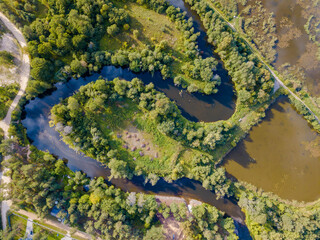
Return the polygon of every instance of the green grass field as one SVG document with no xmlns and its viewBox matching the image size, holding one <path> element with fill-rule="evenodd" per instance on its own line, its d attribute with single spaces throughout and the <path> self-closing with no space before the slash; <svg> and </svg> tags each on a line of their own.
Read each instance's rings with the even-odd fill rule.
<svg viewBox="0 0 320 240">
<path fill-rule="evenodd" d="M 126 161 L 133 167 L 162 176 L 170 174 L 178 163 L 182 165 L 186 171 L 188 171 L 190 160 L 196 154 L 200 154 L 200 151 L 188 148 L 177 141 L 165 135 L 158 130 L 156 122 L 150 117 L 150 113 L 141 112 L 135 104 L 128 100 L 120 104 L 108 105 L 103 113 L 94 115 L 94 121 L 98 123 L 100 129 L 106 137 L 111 135 L 113 140 L 112 147 L 118 149 L 121 159 Z M 136 134 L 139 141 L 134 141 L 130 139 L 131 144 L 127 144 L 129 139 L 126 136 L 126 132 L 133 135 Z M 129 150 L 136 145 L 137 150 L 133 151 Z M 148 144 L 145 148 L 141 147 L 142 143 Z M 129 145 L 129 149 L 122 148 L 125 145 Z M 145 156 L 140 156 L 140 151 L 144 152 Z M 147 147 L 151 147 L 149 151 L 145 151 Z M 121 134 L 121 138 L 117 137 Z M 158 158 L 154 156 L 158 154 Z"/>
<path fill-rule="evenodd" d="M 59 235 L 61 234 L 57 235 L 55 232 L 47 230 L 48 229 L 43 228 L 38 225 L 34 224 L 34 231 L 33 231 L 35 236 L 47 237 L 45 238 L 48 240 L 59 240 L 63 238 L 65 236 Z M 53 226 L 47 226 L 51 228 Z"/>
<path fill-rule="evenodd" d="M 139 49 L 143 48 L 146 44 L 151 45 L 161 42 L 162 40 L 166 40 L 171 48 L 179 51 L 179 48 L 183 48 L 183 43 L 182 36 L 180 32 L 175 26 L 175 24 L 168 19 L 165 15 L 161 14 L 134 3 L 129 3 L 115 2 L 114 4 L 118 7 L 125 8 L 128 13 L 130 17 L 130 28 L 127 30 L 122 32 L 114 37 L 109 36 L 106 32 L 105 36 L 100 40 L 100 46 L 101 50 L 105 50 L 112 51 L 122 48 L 135 48 Z M 139 33 L 135 36 L 133 33 L 135 29 Z"/>
<path fill-rule="evenodd" d="M 34 222 L 38 223 L 44 226 L 52 229 L 63 234 L 67 234 L 67 231 L 64 230 L 54 226 L 47 224 L 44 223 L 40 221 L 35 220 Z M 50 215 L 48 218 L 51 219 L 51 216 L 52 218 L 52 220 L 56 221 L 57 219 L 53 217 Z M 43 229 L 45 229 L 44 227 Z"/>
<path fill-rule="evenodd" d="M 9 215 L 12 213 L 8 213 L 10 221 L 11 230 L 9 235 L 13 237 L 14 240 L 17 240 L 24 237 L 25 236 L 25 232 L 27 224 L 27 220 L 26 220 L 15 215 Z M 25 217 L 24 215 L 23 217 Z"/>
</svg>

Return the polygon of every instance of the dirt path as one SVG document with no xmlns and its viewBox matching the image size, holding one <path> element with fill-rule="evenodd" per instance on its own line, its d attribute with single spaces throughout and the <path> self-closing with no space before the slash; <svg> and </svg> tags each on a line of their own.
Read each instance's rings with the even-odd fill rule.
<svg viewBox="0 0 320 240">
<path fill-rule="evenodd" d="M 13 60 L 12 62 L 8 61 L 8 62 L 0 65 L 0 86 L 7 86 L 12 84 L 19 83 L 20 79 L 20 72 L 22 61 L 21 62 L 22 58 L 20 47 L 17 40 L 15 38 L 11 32 L 7 31 L 1 35 L 0 38 L 0 51 L 5 51 L 9 53 L 13 56 Z M 4 23 L 3 25 L 1 20 L 0 22 L 1 28 L 5 28 Z"/>
<path fill-rule="evenodd" d="M 157 216 L 163 227 L 164 232 L 163 233 L 166 240 L 172 240 L 173 238 L 176 240 L 181 240 L 185 239 L 185 236 L 183 232 L 183 227 L 181 223 L 175 220 L 176 219 L 172 216 L 167 217 L 169 218 L 164 218 L 161 213 L 157 213 Z M 157 195 L 155 197 L 158 204 L 163 203 L 169 206 L 174 203 L 179 204 L 185 204 L 187 207 L 187 203 L 186 200 L 180 197 L 173 197 Z"/>
<path fill-rule="evenodd" d="M 27 238 L 29 239 L 31 238 L 32 240 L 33 224 L 33 219 L 30 219 L 30 217 L 27 221 L 26 232 Z"/>
<path fill-rule="evenodd" d="M 22 52 L 22 60 L 20 78 L 20 89 L 17 95 L 14 99 L 9 109 L 5 118 L 1 121 L 0 122 L 0 126 L 4 131 L 6 137 L 8 137 L 8 131 L 11 120 L 11 116 L 12 112 L 16 107 L 23 94 L 25 93 L 25 89 L 26 89 L 30 74 L 30 61 L 29 56 L 26 52 Z M 23 48 L 27 46 L 26 41 L 23 35 L 17 27 L 13 24 L 10 21 L 4 14 L 0 12 L 0 18 L 6 27 L 11 31 L 14 36 L 18 41 L 21 47 Z"/>
<path fill-rule="evenodd" d="M 20 30 L 12 23 L 10 21 L 4 14 L 0 12 L 0 18 L 4 24 L 12 33 L 19 43 L 22 49 L 22 61 L 21 65 L 20 82 L 20 89 L 18 93 L 14 99 L 9 109 L 5 118 L 0 121 L 0 126 L 4 131 L 5 138 L 9 137 L 8 133 L 9 127 L 11 120 L 11 115 L 13 111 L 16 107 L 21 98 L 25 92 L 29 78 L 30 74 L 30 62 L 29 55 L 23 51 L 23 48 L 27 46 L 26 40 Z M 6 201 L 2 201 L 1 208 L 1 213 L 3 229 L 5 229 L 7 224 L 7 220 L 6 218 L 7 212 L 10 208 L 11 204 L 11 199 Z M 1 177 L 1 183 L 9 183 L 11 178 L 4 176 L 7 169 L 5 169 L 0 173 Z"/>
</svg>

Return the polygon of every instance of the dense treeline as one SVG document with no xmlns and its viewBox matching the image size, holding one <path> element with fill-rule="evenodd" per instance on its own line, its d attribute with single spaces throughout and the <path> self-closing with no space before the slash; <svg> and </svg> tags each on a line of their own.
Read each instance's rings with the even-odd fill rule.
<svg viewBox="0 0 320 240">
<path fill-rule="evenodd" d="M 51 87 L 54 82 L 73 76 L 80 76 L 88 72 L 97 71 L 103 66 L 111 64 L 123 67 L 128 67 L 135 72 L 146 71 L 160 71 L 164 78 L 173 77 L 173 69 L 171 65 L 174 60 L 165 42 L 154 45 L 146 45 L 144 49 L 136 50 L 128 49 L 112 52 L 99 51 L 99 42 L 106 33 L 111 37 L 130 28 L 131 20 L 127 11 L 118 7 L 109 0 L 90 1 L 76 0 L 50 1 L 45 6 L 36 1 L 28 3 L 17 2 L 17 8 L 7 6 L 8 15 L 18 18 L 20 11 L 24 12 L 17 21 L 24 24 L 23 32 L 28 42 L 28 50 L 32 57 L 31 66 L 31 73 L 33 80 L 29 84 L 27 90 L 27 98 L 31 98 Z M 187 87 L 192 84 L 190 91 L 198 90 L 207 94 L 217 92 L 216 88 L 220 83 L 220 78 L 213 78 L 213 71 L 218 63 L 212 57 L 207 61 L 212 64 L 200 63 L 203 61 L 199 53 L 197 42 L 198 33 L 195 33 L 192 19 L 186 19 L 186 14 L 162 0 L 151 0 L 138 3 L 161 14 L 167 15 L 181 33 L 184 40 L 182 53 L 186 55 L 177 61 L 186 64 L 186 68 L 200 69 L 202 74 L 186 74 L 179 69 L 175 74 L 179 74 L 183 78 L 187 78 L 182 81 L 182 86 Z M 35 14 L 41 10 L 43 14 Z M 7 8 L 3 2 L 2 8 Z M 29 16 L 24 19 L 24 15 Z"/>
<path fill-rule="evenodd" d="M 273 80 L 270 73 L 263 65 L 245 43 L 238 37 L 236 33 L 233 33 L 230 27 L 220 18 L 218 14 L 214 12 L 206 2 L 201 0 L 186 0 L 199 15 L 206 29 L 207 29 L 208 41 L 216 47 L 216 52 L 219 54 L 235 85 L 239 100 L 244 104 L 252 104 L 265 102 L 268 98 L 273 85 Z"/>
<path fill-rule="evenodd" d="M 214 207 L 207 204 L 202 204 L 197 206 L 192 207 L 192 216 L 191 221 L 184 221 L 184 226 L 187 237 L 188 240 L 195 239 L 212 239 L 216 240 L 223 239 L 233 240 L 234 239 L 238 239 L 238 237 L 235 233 L 235 227 L 232 218 L 222 218 L 223 215 Z M 174 216 L 176 211 L 172 210 L 172 204 L 171 207 L 171 211 Z"/>
<path fill-rule="evenodd" d="M 163 239 L 162 230 L 159 226 L 158 215 L 164 218 L 173 217 L 185 225 L 186 234 L 190 240 L 196 237 L 200 239 L 210 239 L 215 236 L 222 240 L 221 234 L 217 232 L 219 228 L 224 231 L 223 235 L 228 234 L 230 239 L 238 239 L 233 232 L 235 228 L 231 218 L 224 218 L 224 214 L 220 212 L 214 207 L 204 204 L 193 208 L 193 214 L 189 215 L 186 206 L 173 204 L 169 207 L 163 204 L 159 205 L 154 196 L 137 193 L 126 193 L 112 186 L 108 186 L 102 177 L 91 180 L 80 172 L 72 173 L 62 160 L 58 160 L 48 153 L 39 151 L 34 147 L 30 148 L 31 153 L 27 155 L 28 149 L 19 147 L 15 139 L 10 139 L 1 144 L 1 150 L 3 154 L 12 156 L 3 163 L 9 170 L 9 174 L 12 180 L 8 187 L 9 198 L 20 207 L 26 207 L 34 209 L 41 217 L 47 216 L 54 207 L 60 209 L 57 217 L 65 219 L 65 223 L 84 229 L 88 233 L 106 239 Z"/>
<path fill-rule="evenodd" d="M 246 223 L 252 235 L 257 239 L 283 240 L 288 239 L 304 239 L 312 240 L 319 239 L 320 231 L 319 225 L 320 223 L 320 211 L 317 203 L 313 206 L 295 207 L 296 204 L 286 203 L 281 200 L 272 194 L 262 193 L 252 186 L 246 186 L 247 190 L 242 189 L 239 200 L 239 206 L 245 210 L 246 216 Z"/>
<path fill-rule="evenodd" d="M 31 67 L 31 74 L 34 80 L 29 83 L 27 92 L 31 97 L 51 86 L 54 81 L 54 73 L 65 65 L 64 59 L 66 56 L 74 54 L 73 59 L 70 64 L 70 67 L 76 74 L 81 75 L 87 72 L 87 59 L 91 54 L 97 50 L 98 42 L 105 32 L 105 29 L 110 26 L 121 27 L 129 21 L 128 15 L 123 9 L 119 9 L 113 6 L 111 2 L 106 0 L 96 1 L 82 1 L 49 1 L 49 10 L 46 18 L 37 18 L 29 25 L 24 26 L 23 32 L 28 41 L 28 50 L 32 56 Z"/>
<path fill-rule="evenodd" d="M 15 84 L 17 83 L 6 86 L 0 86 L 0 119 L 3 119 L 6 115 L 12 101 L 18 92 L 19 88 L 18 84 Z"/>
<path fill-rule="evenodd" d="M 228 20 L 233 20 L 231 19 L 235 18 L 233 17 L 238 15 L 238 4 L 239 0 L 213 0 L 212 3 L 223 12 L 223 14 L 227 16 Z M 243 1 L 246 2 L 246 0 Z"/>
<path fill-rule="evenodd" d="M 31 23 L 36 17 L 37 13 L 39 13 L 40 9 L 43 5 L 37 0 L 16 0 L 11 2 L 11 1 L 0 0 L 0 6 L 1 12 L 5 13 L 16 26 L 22 27 L 24 23 L 25 24 Z"/>
<path fill-rule="evenodd" d="M 121 104 L 126 98 L 138 105 L 139 109 L 146 114 L 146 119 L 151 119 L 156 122 L 157 129 L 163 134 L 167 135 L 190 147 L 197 148 L 201 150 L 210 151 L 214 150 L 218 145 L 223 145 L 228 137 L 229 127 L 223 123 L 213 123 L 207 124 L 190 122 L 183 118 L 177 106 L 172 102 L 162 93 L 157 92 L 151 84 L 144 86 L 141 80 L 135 78 L 130 82 L 125 80 L 115 79 L 112 81 L 98 80 L 80 88 L 79 92 L 53 107 L 51 111 L 53 122 L 56 126 L 56 129 L 63 135 L 66 142 L 90 156 L 107 165 L 111 170 L 112 176 L 132 178 L 132 173 L 148 176 L 151 173 L 156 173 L 156 169 L 151 172 L 141 172 L 141 169 L 135 171 L 135 165 L 130 166 L 117 152 L 111 136 L 102 133 L 95 119 L 97 113 L 116 114 L 114 113 L 108 113 L 107 107 Z M 205 188 L 214 188 L 219 197 L 229 194 L 229 189 L 230 183 L 226 178 L 224 169 L 221 168 L 215 169 L 212 157 L 202 155 L 198 157 L 194 157 L 190 163 L 192 170 L 187 173 L 188 177 L 193 178 L 202 182 Z M 185 172 L 180 163 L 176 163 L 169 176 L 160 176 L 165 177 L 169 180 L 176 179 L 184 176 Z M 168 165 L 168 169 L 172 168 Z"/>
</svg>

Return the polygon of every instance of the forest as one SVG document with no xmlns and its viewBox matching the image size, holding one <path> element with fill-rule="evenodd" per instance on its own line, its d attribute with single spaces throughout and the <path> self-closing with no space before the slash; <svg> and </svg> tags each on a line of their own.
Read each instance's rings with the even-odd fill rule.
<svg viewBox="0 0 320 240">
<path fill-rule="evenodd" d="M 42 6 L 43 14 L 37 16 L 36 11 L 39 7 L 37 1 L 19 4 L 19 17 L 10 12 L 12 18 L 18 22 L 28 22 L 23 28 L 23 32 L 28 41 L 28 50 L 32 57 L 31 65 L 32 69 L 31 74 L 33 79 L 28 86 L 27 93 L 27 100 L 51 87 L 53 83 L 74 76 L 81 76 L 89 72 L 98 71 L 103 66 L 111 64 L 117 66 L 128 67 L 135 72 L 147 71 L 151 72 L 160 71 L 164 79 L 174 76 L 178 78 L 177 83 L 185 87 L 190 91 L 200 91 L 206 94 L 217 92 L 217 87 L 220 83 L 220 78 L 215 76 L 214 72 L 218 61 L 212 57 L 203 60 L 197 46 L 197 34 L 194 29 L 192 19 L 186 19 L 184 13 L 170 5 L 165 1 L 128 2 L 129 4 L 153 11 L 154 19 L 165 15 L 169 19 L 167 29 L 175 29 L 175 39 L 172 45 L 162 38 L 168 30 L 162 29 L 163 34 L 157 38 L 143 36 L 144 27 L 140 25 L 138 29 L 131 29 L 130 25 L 134 25 L 139 19 L 130 17 L 127 10 L 128 6 L 123 4 L 123 8 L 109 0 L 97 1 L 91 1 L 49 1 L 46 6 Z M 141 41 L 141 46 L 136 47 L 125 42 L 116 48 L 112 49 L 118 35 L 122 38 L 132 34 L 135 41 Z M 21 12 L 28 16 L 23 19 Z M 153 29 L 152 35 L 156 33 L 157 29 Z"/>
<path fill-rule="evenodd" d="M 272 95 L 274 80 L 270 72 L 238 34 L 210 6 L 216 6 L 231 20 L 238 14 L 237 3 L 245 5 L 246 1 L 221 0 L 217 1 L 185 0 L 188 5 L 197 13 L 206 31 L 207 40 L 211 45 L 215 54 L 210 57 L 203 57 L 198 45 L 199 32 L 195 30 L 193 19 L 164 0 L 111 1 L 107 0 L 82 0 L 14 1 L 0 0 L 0 10 L 22 29 L 28 43 L 27 49 L 31 58 L 31 77 L 25 95 L 13 114 L 9 133 L 13 138 L 3 141 L 0 147 L 1 154 L 12 156 L 2 162 L 12 180 L 8 186 L 1 186 L 9 190 L 8 199 L 12 199 L 16 206 L 36 212 L 41 217 L 48 217 L 54 206 L 61 210 L 58 216 L 71 226 L 103 239 L 164 239 L 162 220 L 172 218 L 182 226 L 186 239 L 238 239 L 233 219 L 214 207 L 204 203 L 189 210 L 185 204 L 160 204 L 154 195 L 124 191 L 111 185 L 109 180 L 119 178 L 130 179 L 134 176 L 142 176 L 147 184 L 155 185 L 161 177 L 168 182 L 185 177 L 201 182 L 204 188 L 214 191 L 219 198 L 230 199 L 238 203 L 246 216 L 246 223 L 251 235 L 258 239 L 317 239 L 320 234 L 320 215 L 318 203 L 311 206 L 300 206 L 295 202 L 284 201 L 271 193 L 265 193 L 248 184 L 231 180 L 220 165 L 222 159 L 265 115 L 265 111 L 278 95 Z M 217 70 L 218 64 L 222 64 L 231 78 L 237 98 L 235 111 L 231 119 L 208 123 L 190 121 L 183 117 L 177 105 L 150 84 L 146 85 L 138 78 L 128 81 L 121 79 L 99 79 L 82 87 L 74 94 L 53 107 L 51 111 L 51 123 L 69 146 L 97 160 L 110 170 L 109 179 L 100 177 L 91 179 L 80 171 L 72 172 L 67 165 L 68 161 L 39 150 L 32 145 L 21 122 L 24 105 L 53 87 L 58 82 L 64 83 L 70 79 L 90 75 L 108 65 L 129 69 L 133 72 L 160 72 L 163 79 L 187 89 L 189 93 L 197 92 L 208 95 L 217 93 L 221 80 Z M 260 6 L 246 8 L 239 22 L 243 32 L 252 39 L 256 30 L 261 28 L 267 36 L 267 41 L 261 33 L 253 42 L 269 62 L 274 61 L 275 53 L 273 49 L 276 43 L 274 24 L 271 17 Z M 297 109 L 318 129 L 314 116 L 303 106 L 291 99 Z M 298 88 L 288 70 L 284 79 Z M 12 98 L 15 88 L 4 94 L 6 98 Z M 165 23 L 161 27 L 156 19 L 160 19 Z M 261 25 L 262 20 L 268 17 L 268 21 Z"/>
<path fill-rule="evenodd" d="M 214 189 L 219 197 L 229 195 L 228 191 L 229 185 L 223 168 L 215 168 L 213 159 L 206 151 L 212 152 L 217 145 L 224 145 L 224 137 L 228 131 L 228 127 L 220 124 L 197 124 L 183 118 L 178 107 L 162 93 L 155 91 L 152 84 L 144 86 L 141 80 L 136 78 L 131 81 L 117 79 L 110 81 L 100 80 L 81 87 L 79 92 L 53 107 L 51 111 L 52 122 L 68 144 L 103 163 L 111 170 L 111 177 L 131 179 L 133 174 L 146 176 L 146 181 L 150 181 L 154 185 L 160 177 L 164 177 L 168 182 L 186 176 L 202 182 L 205 188 Z M 136 133 L 128 133 L 133 128 L 138 128 L 142 133 L 135 139 L 131 140 Z M 169 149 L 171 144 L 173 148 L 172 155 L 163 149 Z M 159 146 L 159 149 L 155 149 L 155 145 Z M 190 148 L 197 148 L 197 151 Z"/>
<path fill-rule="evenodd" d="M 192 207 L 192 215 L 189 214 L 185 204 L 172 204 L 168 206 L 158 203 L 154 196 L 141 193 L 128 193 L 107 184 L 103 178 L 90 179 L 80 172 L 72 172 L 61 159 L 57 159 L 47 152 L 42 152 L 31 146 L 32 153 L 27 158 L 27 149 L 20 147 L 14 138 L 2 143 L 0 148 L 3 154 L 9 154 L 12 156 L 2 164 L 9 168 L 12 180 L 9 187 L 10 191 L 10 198 L 21 208 L 31 209 L 43 217 L 48 216 L 54 206 L 61 210 L 58 214 L 58 218 L 65 219 L 65 223 L 84 230 L 94 236 L 99 236 L 105 239 L 164 239 L 161 235 L 163 229 L 158 219 L 171 217 L 182 224 L 187 239 L 223 239 L 223 236 L 228 236 L 228 239 L 238 239 L 234 232 L 234 225 L 232 219 L 227 217 L 213 206 L 203 204 Z"/>
</svg>

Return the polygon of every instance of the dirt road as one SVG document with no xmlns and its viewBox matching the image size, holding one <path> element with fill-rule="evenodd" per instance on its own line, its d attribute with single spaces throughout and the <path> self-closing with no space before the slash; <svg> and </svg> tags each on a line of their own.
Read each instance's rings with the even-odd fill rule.
<svg viewBox="0 0 320 240">
<path fill-rule="evenodd" d="M 8 133 L 9 127 L 11 120 L 11 115 L 13 111 L 16 107 L 21 98 L 25 92 L 29 78 L 30 74 L 30 62 L 29 55 L 22 49 L 27 46 L 26 40 L 21 32 L 4 14 L 0 12 L 0 19 L 4 24 L 12 33 L 19 43 L 21 47 L 22 51 L 22 59 L 20 79 L 20 89 L 18 93 L 14 99 L 9 109 L 5 118 L 0 121 L 0 128 L 4 129 L 5 138 L 9 137 Z M 7 212 L 10 208 L 11 204 L 10 200 L 6 201 L 2 201 L 1 208 L 1 213 L 3 229 L 5 229 L 7 224 L 7 220 L 6 218 Z M 10 178 L 4 175 L 7 169 L 5 169 L 0 173 L 1 177 L 1 183 L 10 183 Z"/>
</svg>

